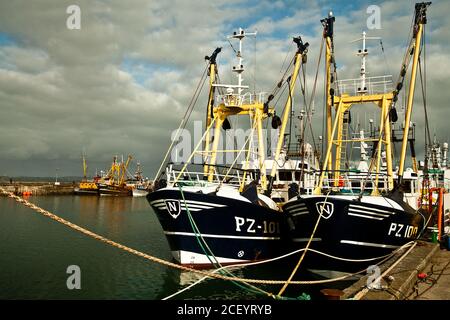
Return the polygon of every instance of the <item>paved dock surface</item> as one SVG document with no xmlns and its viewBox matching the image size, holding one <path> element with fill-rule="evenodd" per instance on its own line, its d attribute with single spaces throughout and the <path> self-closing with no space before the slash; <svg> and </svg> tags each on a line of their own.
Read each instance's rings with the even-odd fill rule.
<svg viewBox="0 0 450 320">
<path fill-rule="evenodd" d="M 450 300 L 450 251 L 444 250 L 440 250 L 431 260 L 429 266 L 423 271 L 428 275 L 425 279 L 418 281 L 414 287 L 411 293 L 410 299 L 423 300 Z"/>
<path fill-rule="evenodd" d="M 434 265 L 430 262 L 443 254 L 442 260 L 450 261 L 447 255 L 449 251 L 439 249 L 439 245 L 430 242 L 418 241 L 416 246 L 411 251 L 411 252 L 397 263 L 396 262 L 404 252 L 399 252 L 396 256 L 380 266 L 380 273 L 382 273 L 396 263 L 395 267 L 383 278 L 378 289 L 370 289 L 360 298 L 364 300 L 397 300 L 414 299 L 415 295 L 413 291 L 419 280 L 417 276 L 419 273 L 426 272 L 431 265 Z M 352 299 L 361 291 L 366 289 L 370 275 L 366 275 L 349 287 L 344 289 L 344 293 L 341 299 Z M 436 292 L 442 299 L 446 298 L 441 292 Z M 444 280 L 443 275 L 438 280 L 439 285 Z M 440 270 L 437 265 L 433 270 Z M 450 270 L 445 272 L 450 274 Z"/>
</svg>

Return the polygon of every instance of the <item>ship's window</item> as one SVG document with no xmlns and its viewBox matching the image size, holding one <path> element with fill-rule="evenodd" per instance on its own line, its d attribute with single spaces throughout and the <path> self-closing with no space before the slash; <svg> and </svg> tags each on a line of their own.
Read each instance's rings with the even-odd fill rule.
<svg viewBox="0 0 450 320">
<path fill-rule="evenodd" d="M 367 182 L 365 185 L 365 189 L 372 189 L 373 187 L 373 186 L 372 182 Z"/>
<path fill-rule="evenodd" d="M 292 181 L 292 172 L 290 171 L 279 171 L 279 180 L 282 181 Z"/>
<path fill-rule="evenodd" d="M 295 173 L 295 180 L 298 181 L 300 180 L 302 175 L 301 172 L 297 171 Z M 303 178 L 305 175 L 305 173 L 303 173 Z"/>
<path fill-rule="evenodd" d="M 351 182 L 352 188 L 355 188 L 360 189 L 361 187 L 361 182 L 359 181 L 353 181 Z"/>
<path fill-rule="evenodd" d="M 404 193 L 411 193 L 412 191 L 411 185 L 411 181 L 409 180 L 407 180 L 403 182 L 402 187 Z"/>
</svg>

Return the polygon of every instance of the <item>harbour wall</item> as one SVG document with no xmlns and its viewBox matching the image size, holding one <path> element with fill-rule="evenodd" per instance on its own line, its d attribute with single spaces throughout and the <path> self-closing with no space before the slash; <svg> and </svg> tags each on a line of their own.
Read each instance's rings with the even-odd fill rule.
<svg viewBox="0 0 450 320">
<path fill-rule="evenodd" d="M 0 183 L 0 186 L 4 189 L 17 195 L 69 195 L 74 193 L 74 189 L 76 186 L 76 184 L 72 182 L 61 182 L 58 186 L 53 182 L 19 182 L 15 183 Z"/>
</svg>

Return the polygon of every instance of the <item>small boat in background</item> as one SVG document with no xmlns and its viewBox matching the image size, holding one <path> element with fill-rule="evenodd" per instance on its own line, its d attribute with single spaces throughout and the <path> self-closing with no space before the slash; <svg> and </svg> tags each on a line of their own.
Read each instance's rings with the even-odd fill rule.
<svg viewBox="0 0 450 320">
<path fill-rule="evenodd" d="M 126 186 L 116 185 L 100 184 L 99 187 L 99 194 L 102 196 L 128 196 L 132 195 L 132 189 Z"/>
<path fill-rule="evenodd" d="M 143 197 L 147 196 L 149 192 L 148 188 L 145 183 L 144 185 L 142 182 L 142 184 L 138 184 L 132 189 L 132 193 L 133 197 Z"/>
<path fill-rule="evenodd" d="M 97 195 L 98 193 L 98 188 L 96 183 L 92 181 L 93 182 L 87 181 L 83 181 L 79 183 L 78 187 L 75 187 L 74 192 L 75 194 L 80 195 Z"/>
<path fill-rule="evenodd" d="M 140 164 L 138 161 L 136 172 L 135 172 L 133 184 L 131 184 L 132 188 L 132 193 L 133 197 L 143 197 L 147 195 L 148 195 L 150 188 L 150 184 L 148 180 L 143 178 Z"/>
</svg>

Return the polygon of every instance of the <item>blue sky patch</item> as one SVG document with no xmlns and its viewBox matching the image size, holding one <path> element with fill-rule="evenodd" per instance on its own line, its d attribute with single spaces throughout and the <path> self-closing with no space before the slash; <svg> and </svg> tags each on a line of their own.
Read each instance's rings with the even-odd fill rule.
<svg viewBox="0 0 450 320">
<path fill-rule="evenodd" d="M 13 45 L 17 43 L 17 42 L 10 34 L 2 32 L 0 32 L 0 46 L 11 45 Z"/>
<path fill-rule="evenodd" d="M 168 72 L 174 70 L 175 68 L 171 66 L 167 65 L 153 63 L 146 61 L 142 59 L 137 59 L 129 57 L 125 57 L 121 64 L 121 69 L 128 73 L 132 76 L 136 83 L 140 84 L 141 86 L 145 86 L 145 84 L 148 80 L 152 78 L 152 75 L 156 72 Z"/>
</svg>

